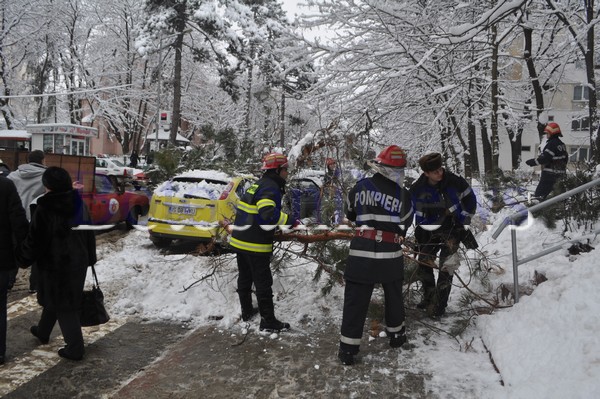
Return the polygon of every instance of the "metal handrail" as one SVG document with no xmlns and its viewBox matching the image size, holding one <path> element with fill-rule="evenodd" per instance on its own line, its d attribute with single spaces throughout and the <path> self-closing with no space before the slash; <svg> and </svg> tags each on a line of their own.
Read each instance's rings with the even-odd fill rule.
<svg viewBox="0 0 600 399">
<path fill-rule="evenodd" d="M 496 239 L 507 226 L 511 225 L 515 225 L 517 220 L 521 220 L 525 217 L 534 212 L 541 210 L 571 197 L 577 194 L 587 190 L 600 184 L 600 177 L 587 183 L 528 208 L 520 210 L 505 218 L 500 225 L 492 235 L 492 239 Z M 515 303 L 519 302 L 518 275 L 518 266 L 541 257 L 562 249 L 566 244 L 570 244 L 578 242 L 583 239 L 595 236 L 600 233 L 600 229 L 594 230 L 592 235 L 583 236 L 577 239 L 567 240 L 562 243 L 550 248 L 546 249 L 528 257 L 523 259 L 518 259 L 517 250 L 516 228 L 511 228 L 511 240 L 513 269 L 514 293 Z"/>
</svg>

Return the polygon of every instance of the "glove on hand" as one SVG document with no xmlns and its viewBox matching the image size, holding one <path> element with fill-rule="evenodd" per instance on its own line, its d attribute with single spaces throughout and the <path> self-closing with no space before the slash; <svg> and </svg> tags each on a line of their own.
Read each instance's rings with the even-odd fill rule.
<svg viewBox="0 0 600 399">
<path fill-rule="evenodd" d="M 295 219 L 291 226 L 292 229 L 298 227 L 300 225 L 302 225 L 302 221 L 300 219 L 296 219 L 296 221 Z"/>
<path fill-rule="evenodd" d="M 537 166 L 537 163 L 535 159 L 530 159 L 524 162 L 529 166 L 533 166 L 531 167 Z"/>
<path fill-rule="evenodd" d="M 458 253 L 455 253 L 450 256 L 446 258 L 440 270 L 448 273 L 452 275 L 455 271 L 459 269 L 460 265 L 460 259 Z"/>
</svg>

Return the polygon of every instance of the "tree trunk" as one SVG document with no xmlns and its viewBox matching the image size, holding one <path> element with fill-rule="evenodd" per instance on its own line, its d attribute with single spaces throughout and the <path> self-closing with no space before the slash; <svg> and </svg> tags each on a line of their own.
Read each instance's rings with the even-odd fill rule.
<svg viewBox="0 0 600 399">
<path fill-rule="evenodd" d="M 492 162 L 492 148 L 490 140 L 489 140 L 487 124 L 485 119 L 479 119 L 482 141 L 482 145 L 484 164 L 484 174 L 492 173 L 493 169 Z"/>
<path fill-rule="evenodd" d="M 491 61 L 492 59 L 491 80 L 491 101 L 492 105 L 491 120 L 491 167 L 490 172 L 494 172 L 499 169 L 499 153 L 498 120 L 498 113 L 499 109 L 498 102 L 498 74 L 499 76 L 498 65 L 499 55 L 498 53 L 499 45 L 496 41 L 497 35 L 497 29 L 495 24 L 492 28 L 492 39 L 493 47 Z"/>
<path fill-rule="evenodd" d="M 251 131 L 251 111 L 252 97 L 253 79 L 254 57 L 254 44 L 250 44 L 250 52 L 247 59 L 248 65 L 247 81 L 246 104 L 245 110 L 244 121 L 245 136 L 248 137 Z"/>
<path fill-rule="evenodd" d="M 476 127 L 474 121 L 473 123 L 472 107 L 473 106 L 469 105 L 469 114 L 467 130 L 469 152 L 466 156 L 469 158 L 469 162 L 465 161 L 465 173 L 466 177 L 472 177 L 479 171 L 478 152 L 476 140 Z"/>
<path fill-rule="evenodd" d="M 594 0 L 585 0 L 586 16 L 586 20 L 588 28 L 587 33 L 587 48 L 585 53 L 586 73 L 587 81 L 589 88 L 589 95 L 588 110 L 589 120 L 591 157 L 596 165 L 600 162 L 600 138 L 596 129 L 600 129 L 600 126 L 597 122 L 597 94 L 595 80 L 595 67 L 594 32 L 595 34 L 594 23 L 595 19 L 594 12 Z"/>
<path fill-rule="evenodd" d="M 179 130 L 181 118 L 181 85 L 182 63 L 182 55 L 184 34 L 186 23 L 186 2 L 182 2 L 176 9 L 178 14 L 176 28 L 177 35 L 173 47 L 175 52 L 174 69 L 173 94 L 173 103 L 171 129 L 169 137 L 170 144 L 175 145 L 176 143 L 176 138 Z"/>
<path fill-rule="evenodd" d="M 540 141 L 544 133 L 543 132 L 545 125 L 539 122 L 539 117 L 545 107 L 542 89 L 532 56 L 532 37 L 533 29 L 524 24 L 523 33 L 524 31 L 524 57 L 528 71 L 535 99 L 535 105 L 538 137 Z"/>
</svg>

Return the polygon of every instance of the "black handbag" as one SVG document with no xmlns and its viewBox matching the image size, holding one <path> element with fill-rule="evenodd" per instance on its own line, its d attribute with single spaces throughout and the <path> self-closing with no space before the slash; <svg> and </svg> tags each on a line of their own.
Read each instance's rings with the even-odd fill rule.
<svg viewBox="0 0 600 399">
<path fill-rule="evenodd" d="M 109 321 L 110 317 L 104 306 L 104 296 L 99 286 L 97 277 L 94 266 L 91 265 L 94 281 L 94 282 L 91 290 L 83 290 L 82 305 L 80 317 L 80 323 L 82 327 L 101 325 Z"/>
</svg>

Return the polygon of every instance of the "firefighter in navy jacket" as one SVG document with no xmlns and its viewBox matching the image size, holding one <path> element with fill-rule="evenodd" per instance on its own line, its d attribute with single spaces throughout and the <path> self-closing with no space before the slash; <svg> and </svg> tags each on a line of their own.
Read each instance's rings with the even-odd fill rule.
<svg viewBox="0 0 600 399">
<path fill-rule="evenodd" d="M 542 165 L 542 171 L 539 183 L 535 191 L 534 196 L 540 200 L 544 200 L 552 191 L 555 184 L 561 177 L 565 176 L 568 157 L 565 145 L 560 139 L 562 135 L 559 124 L 551 122 L 546 125 L 544 132 L 546 133 L 547 141 L 539 157 L 535 159 L 530 159 L 526 161 L 526 165 L 533 166 Z"/>
<path fill-rule="evenodd" d="M 275 318 L 272 287 L 273 279 L 270 267 L 274 237 L 277 226 L 288 224 L 288 215 L 281 210 L 281 205 L 284 188 L 288 173 L 288 161 L 286 155 L 275 153 L 265 155 L 261 169 L 265 171 L 262 177 L 246 191 L 239 202 L 230 244 L 237 253 L 238 277 L 238 291 L 242 312 L 242 319 L 247 322 L 259 311 L 261 316 L 260 330 L 277 331 L 285 330 L 291 328 L 288 323 L 281 322 Z M 259 309 L 253 308 L 251 292 L 254 284 Z"/>
<path fill-rule="evenodd" d="M 423 301 L 416 306 L 427 311 L 433 318 L 444 315 L 452 285 L 453 274 L 459 265 L 458 250 L 460 241 L 464 243 L 466 247 L 472 249 L 477 248 L 477 244 L 470 231 L 465 228 L 476 211 L 477 203 L 476 197 L 472 189 L 465 179 L 442 168 L 442 154 L 433 153 L 420 157 L 419 164 L 424 173 L 413 184 L 410 189 L 415 208 L 415 235 L 417 246 L 419 266 L 418 274 L 423 290 Z M 439 251 L 439 268 L 437 284 L 436 283 L 433 269 Z"/>
<path fill-rule="evenodd" d="M 376 173 L 371 177 L 360 180 L 349 192 L 346 205 L 346 214 L 348 219 L 355 222 L 357 227 L 354 237 L 351 241 L 344 277 L 346 282 L 345 287 L 343 315 L 338 356 L 343 365 L 352 365 L 359 348 L 371 296 L 376 283 L 381 283 L 384 291 L 385 299 L 385 314 L 386 330 L 392 347 L 400 347 L 406 340 L 404 322 L 405 316 L 402 290 L 404 270 L 402 244 L 408 227 L 412 224 L 413 210 L 409 192 L 403 187 L 404 169 L 406 162 L 406 154 L 400 147 L 393 145 L 383 150 L 369 165 Z"/>
</svg>

